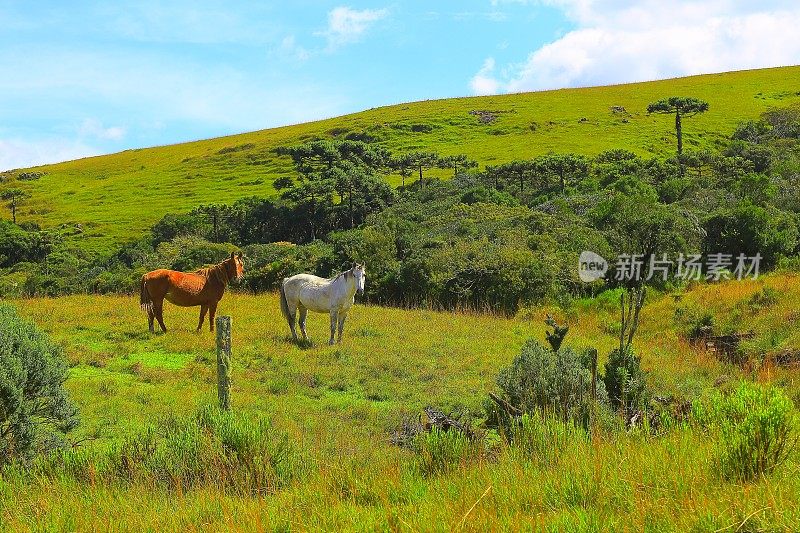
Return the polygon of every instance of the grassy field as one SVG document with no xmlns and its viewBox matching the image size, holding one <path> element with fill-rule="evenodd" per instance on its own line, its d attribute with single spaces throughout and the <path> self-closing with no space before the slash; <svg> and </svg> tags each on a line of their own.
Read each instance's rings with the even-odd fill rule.
<svg viewBox="0 0 800 533">
<path fill-rule="evenodd" d="M 800 102 L 800 67 L 784 67 L 603 87 L 418 102 L 384 107 L 326 120 L 177 145 L 135 150 L 32 169 L 47 174 L 39 180 L 21 183 L 33 196 L 20 210 L 19 219 L 34 221 L 48 228 L 60 227 L 85 249 L 107 250 L 127 239 L 137 238 L 167 212 L 184 212 L 203 203 L 230 202 L 243 197 L 273 195 L 272 180 L 292 173 L 289 161 L 274 154 L 274 148 L 316 138 L 342 137 L 348 134 L 367 134 L 397 152 L 419 149 L 436 151 L 444 155 L 464 153 L 485 165 L 532 157 L 552 151 L 593 155 L 610 148 L 625 148 L 641 154 L 663 155 L 674 151 L 673 120 L 668 116 L 646 114 L 646 104 L 666 96 L 689 95 L 708 100 L 710 112 L 684 121 L 684 141 L 688 149 L 717 147 L 739 121 L 754 118 L 766 110 Z M 495 122 L 483 123 L 470 111 L 490 111 L 496 116 Z M 623 106 L 624 112 L 613 112 L 612 106 Z"/>
<path fill-rule="evenodd" d="M 425 475 L 413 453 L 389 444 L 389 434 L 405 416 L 414 415 L 427 405 L 479 412 L 499 369 L 509 363 L 529 336 L 543 340 L 545 312 L 553 312 L 571 325 L 567 346 L 597 346 L 603 358 L 614 345 L 618 318 L 614 298 L 577 302 L 565 309 L 527 309 L 512 319 L 480 315 L 401 310 L 359 305 L 352 310 L 342 346 L 327 347 L 327 317 L 311 314 L 308 328 L 315 345 L 304 350 L 290 342 L 274 295 L 227 294 L 219 312 L 234 316 L 234 409 L 249 416 L 267 416 L 274 432 L 285 432 L 298 451 L 303 473 L 281 488 L 264 496 L 243 496 L 208 487 L 182 491 L 136 483 L 123 484 L 47 476 L 0 479 L 0 523 L 6 530 L 223 531 L 345 530 L 446 531 L 450 530 L 645 531 L 792 531 L 800 521 L 800 459 L 797 453 L 773 475 L 747 484 L 725 481 L 714 471 L 715 442 L 693 427 L 678 428 L 658 436 L 624 432 L 568 440 L 550 452 L 551 461 L 521 456 L 510 449 L 500 449 L 437 475 Z M 214 337 L 207 331 L 195 334 L 196 310 L 166 308 L 167 335 L 151 335 L 133 297 L 74 296 L 16 301 L 19 311 L 48 331 L 64 347 L 71 365 L 67 387 L 82 410 L 83 422 L 72 439 L 91 438 L 82 445 L 86 451 L 100 451 L 169 415 L 189 416 L 215 401 Z M 681 340 L 676 308 L 711 310 L 722 329 L 755 331 L 748 349 L 767 354 L 800 348 L 800 331 L 786 324 L 797 324 L 800 277 L 776 273 L 761 280 L 702 285 L 681 294 L 655 295 L 645 308 L 636 346 L 656 392 L 692 397 L 743 378 L 782 385 L 796 403 L 800 400 L 799 370 L 766 364 L 744 369 L 723 362 Z M 752 296 L 765 292 L 772 296 L 764 302 Z"/>
</svg>

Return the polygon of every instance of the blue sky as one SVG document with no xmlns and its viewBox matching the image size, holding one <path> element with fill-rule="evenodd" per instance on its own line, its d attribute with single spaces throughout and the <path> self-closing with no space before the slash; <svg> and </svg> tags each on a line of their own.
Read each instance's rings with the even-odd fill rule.
<svg viewBox="0 0 800 533">
<path fill-rule="evenodd" d="M 689 74 L 800 63 L 800 40 L 793 37 L 800 22 L 800 9 L 793 0 L 749 2 L 737 0 L 627 2 L 619 0 L 324 1 L 250 2 L 203 0 L 163 2 L 37 2 L 0 0 L 0 170 L 134 148 L 200 139 L 339 115 L 381 105 L 425 99 L 625 82 Z"/>
</svg>

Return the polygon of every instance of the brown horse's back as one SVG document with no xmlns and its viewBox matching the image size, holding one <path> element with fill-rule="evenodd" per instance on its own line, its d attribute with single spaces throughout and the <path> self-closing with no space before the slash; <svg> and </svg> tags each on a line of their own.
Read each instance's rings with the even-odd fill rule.
<svg viewBox="0 0 800 533">
<path fill-rule="evenodd" d="M 143 282 L 144 290 L 148 293 L 152 300 L 166 300 L 178 306 L 196 306 L 218 301 L 224 292 L 224 285 L 197 273 L 186 273 L 170 270 L 160 269 L 148 273 L 143 276 Z"/>
</svg>

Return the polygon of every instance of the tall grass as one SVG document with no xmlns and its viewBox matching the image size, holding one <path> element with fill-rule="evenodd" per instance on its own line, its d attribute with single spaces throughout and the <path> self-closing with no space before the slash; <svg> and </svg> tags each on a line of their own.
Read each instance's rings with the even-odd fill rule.
<svg viewBox="0 0 800 533">
<path fill-rule="evenodd" d="M 23 476 L 27 474 L 56 480 L 108 485 L 131 484 L 182 492 L 196 488 L 210 488 L 232 494 L 256 496 L 271 494 L 306 474 L 311 466 L 303 454 L 287 435 L 273 429 L 268 419 L 261 417 L 254 420 L 246 416 L 205 406 L 194 417 L 182 418 L 173 416 L 112 444 L 109 450 L 99 452 L 86 449 L 65 449 L 40 458 L 30 465 L 13 465 L 3 475 Z"/>
</svg>

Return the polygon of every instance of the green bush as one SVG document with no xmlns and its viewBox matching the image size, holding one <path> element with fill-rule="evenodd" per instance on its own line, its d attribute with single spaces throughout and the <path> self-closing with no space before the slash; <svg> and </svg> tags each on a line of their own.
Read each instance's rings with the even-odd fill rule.
<svg viewBox="0 0 800 533">
<path fill-rule="evenodd" d="M 276 433 L 267 419 L 260 419 L 255 422 L 238 413 L 225 412 L 215 408 L 205 408 L 193 419 L 170 418 L 162 422 L 159 432 L 152 428 L 142 434 L 123 441 L 112 456 L 112 464 L 121 477 L 133 480 L 152 481 L 168 488 L 185 490 L 197 486 L 210 486 L 240 494 L 264 494 L 273 492 L 289 483 L 302 469 L 299 456 L 285 434 Z"/>
<path fill-rule="evenodd" d="M 63 435 L 78 425 L 77 409 L 70 400 L 63 384 L 66 379 L 67 367 L 61 349 L 32 323 L 20 318 L 12 306 L 0 303 L 0 465 L 15 459 L 27 460 L 38 452 L 47 451 L 63 444 Z"/>
<path fill-rule="evenodd" d="M 242 286 L 248 290 L 256 293 L 268 291 L 277 289 L 279 283 L 283 278 L 304 272 L 310 272 L 321 276 L 325 276 L 331 273 L 332 252 L 330 246 L 321 242 L 302 246 L 296 246 L 290 243 L 278 243 L 259 245 L 251 245 L 245 248 L 245 270 Z"/>
<path fill-rule="evenodd" d="M 617 348 L 611 352 L 604 368 L 603 382 L 612 406 L 617 409 L 622 409 L 627 413 L 646 404 L 646 377 L 644 372 L 641 368 L 641 362 L 640 357 L 635 355 L 631 349 L 622 351 Z"/>
<path fill-rule="evenodd" d="M 561 348 L 558 352 L 554 352 L 534 340 L 529 340 L 511 365 L 501 370 L 497 378 L 497 383 L 509 403 L 524 413 L 543 411 L 552 413 L 563 420 L 570 420 L 584 427 L 588 427 L 591 415 L 591 374 L 586 357 L 567 347 Z M 496 411 L 491 410 L 487 414 L 492 424 L 504 425 L 503 420 Z M 601 404 L 606 402 L 606 392 L 602 382 L 597 382 L 597 396 Z"/>
<path fill-rule="evenodd" d="M 753 294 L 747 301 L 747 305 L 753 312 L 773 306 L 778 300 L 779 293 L 775 288 L 765 286 L 760 290 Z"/>
<path fill-rule="evenodd" d="M 748 481 L 771 472 L 789 456 L 797 440 L 797 418 L 793 403 L 780 389 L 772 386 L 763 386 L 743 381 L 731 394 L 723 395 L 717 391 L 711 398 L 694 404 L 694 416 L 699 423 L 715 432 L 718 438 L 719 453 L 717 459 L 718 469 L 725 479 Z"/>
<path fill-rule="evenodd" d="M 223 244 L 210 242 L 200 237 L 188 235 L 175 237 L 172 241 L 160 243 L 157 250 L 163 265 L 167 268 L 183 271 L 192 271 L 208 265 L 216 263 L 224 259 L 238 247 L 228 243 Z"/>
</svg>

